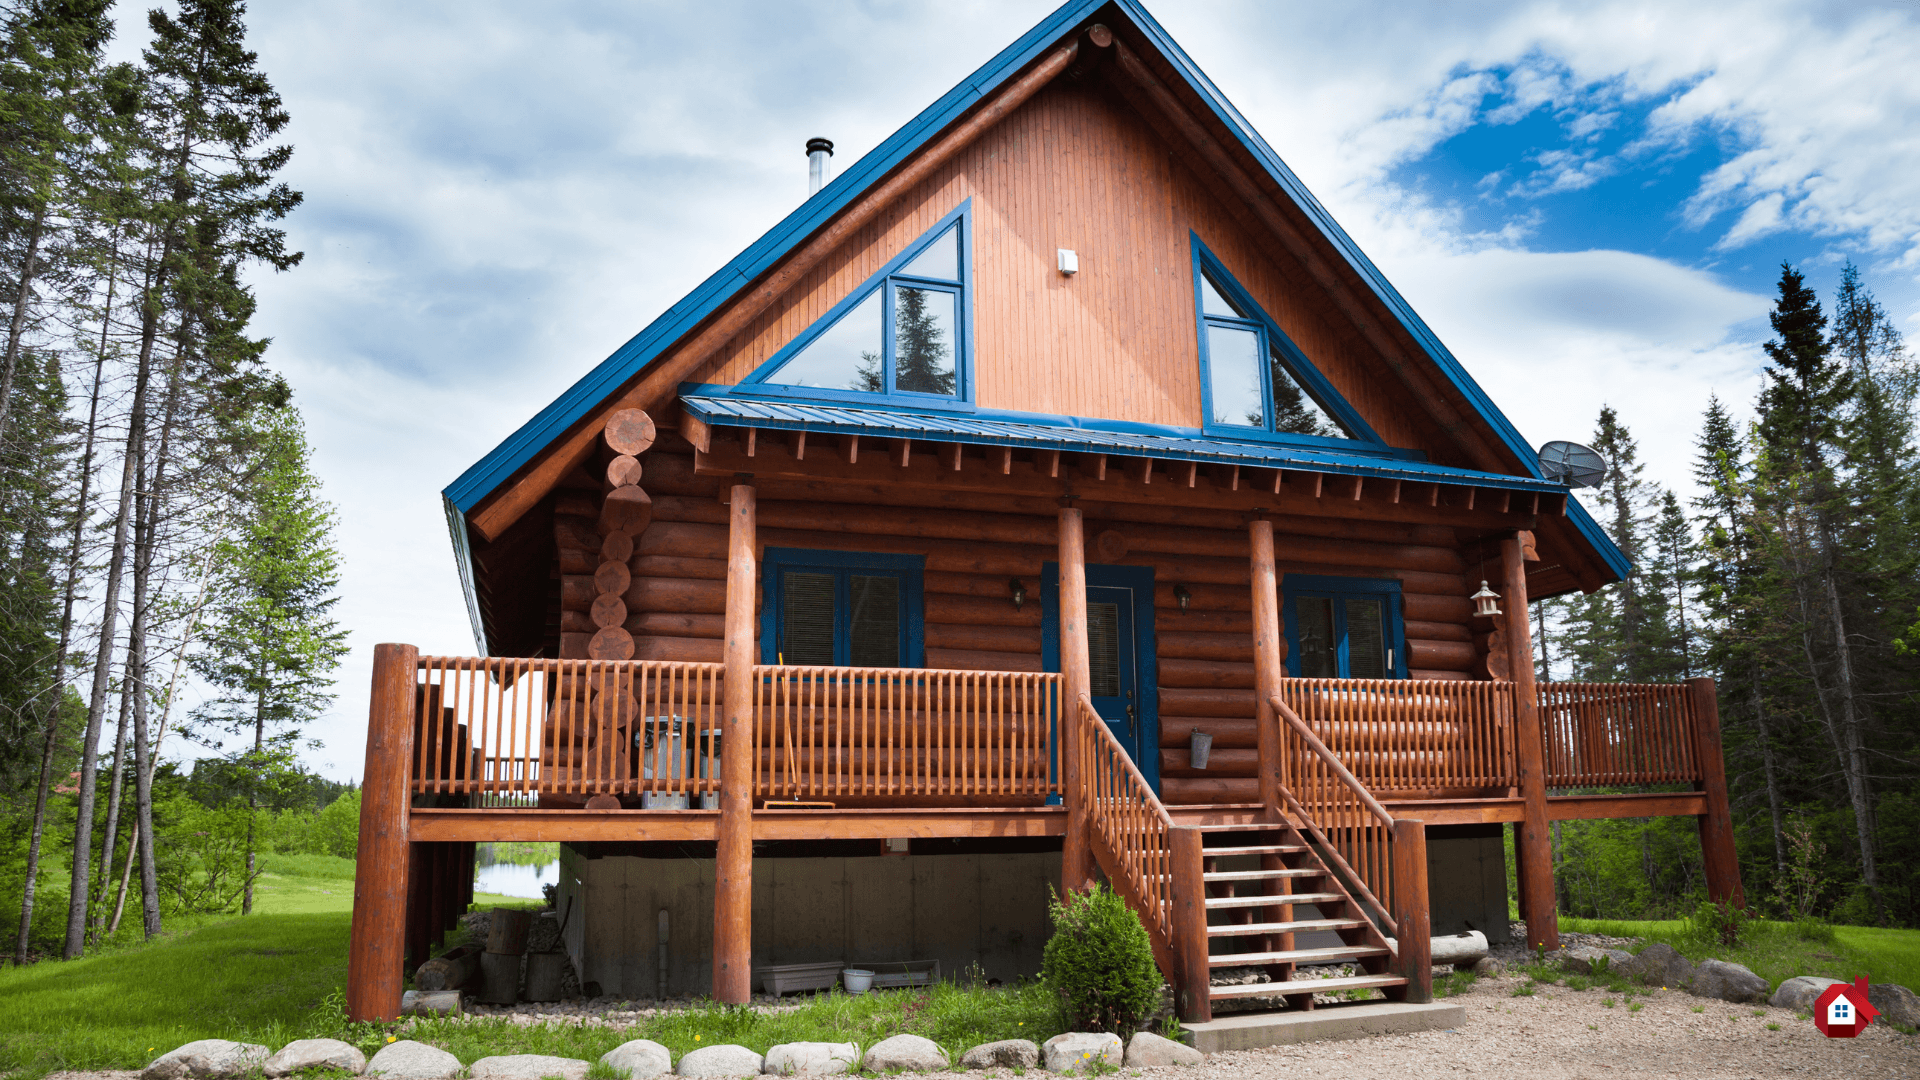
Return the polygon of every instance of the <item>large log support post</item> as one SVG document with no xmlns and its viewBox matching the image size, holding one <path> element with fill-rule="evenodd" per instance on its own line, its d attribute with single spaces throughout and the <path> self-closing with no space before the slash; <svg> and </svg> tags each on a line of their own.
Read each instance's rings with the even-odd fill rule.
<svg viewBox="0 0 1920 1080">
<path fill-rule="evenodd" d="M 750 484 L 734 484 L 729 498 L 729 552 L 725 620 L 720 810 L 716 852 L 714 925 L 713 996 L 724 1004 L 747 1004 L 751 995 L 752 804 L 751 773 L 755 653 L 754 616 L 757 581 L 756 548 L 756 489 Z"/>
<path fill-rule="evenodd" d="M 1181 1020 L 1190 1024 L 1211 1020 L 1209 991 L 1211 975 L 1205 899 L 1202 831 L 1191 827 L 1174 827 L 1169 833 L 1173 950 L 1176 966 L 1175 1007 Z"/>
<path fill-rule="evenodd" d="M 1427 852 L 1423 820 L 1395 819 L 1392 831 L 1392 915 L 1399 928 L 1396 962 L 1397 973 L 1408 979 L 1404 1000 L 1411 1003 L 1426 1003 L 1432 1000 L 1431 934 Z"/>
<path fill-rule="evenodd" d="M 378 644 L 374 651 L 366 757 L 364 769 L 349 957 L 347 1012 L 352 1022 L 400 1018 L 407 913 L 409 770 L 411 759 L 418 652 L 412 645 Z"/>
<path fill-rule="evenodd" d="M 1556 894 L 1553 877 L 1551 836 L 1546 804 L 1544 734 L 1538 708 L 1525 564 L 1532 547 L 1531 533 L 1519 532 L 1500 541 L 1503 575 L 1504 635 L 1509 651 L 1509 665 L 1514 691 L 1516 762 L 1523 802 L 1523 816 L 1516 846 L 1522 918 L 1528 926 L 1526 945 L 1530 948 L 1558 949 Z"/>
<path fill-rule="evenodd" d="M 1250 522 L 1251 582 L 1251 602 L 1255 676 L 1258 761 L 1258 789 L 1266 820 L 1277 821 L 1283 817 L 1280 795 L 1281 750 L 1278 720 L 1270 701 L 1281 693 L 1282 665 L 1282 643 L 1272 523 L 1263 519 Z"/>
<path fill-rule="evenodd" d="M 1727 790 L 1717 704 L 1717 687 L 1713 678 L 1701 677 L 1687 681 L 1695 708 L 1694 752 L 1700 773 L 1698 788 L 1706 795 L 1707 813 L 1697 818 L 1709 899 L 1745 908 Z"/>
<path fill-rule="evenodd" d="M 1085 550 L 1082 511 L 1069 505 L 1059 510 L 1058 527 L 1059 561 L 1059 652 L 1062 676 L 1061 717 L 1062 792 L 1069 816 L 1063 844 L 1062 890 L 1081 891 L 1094 883 L 1094 864 L 1089 844 L 1087 813 L 1080 788 L 1083 763 L 1078 759 L 1076 733 L 1082 721 L 1079 710 L 1081 696 L 1090 693 L 1090 668 L 1087 626 Z"/>
</svg>

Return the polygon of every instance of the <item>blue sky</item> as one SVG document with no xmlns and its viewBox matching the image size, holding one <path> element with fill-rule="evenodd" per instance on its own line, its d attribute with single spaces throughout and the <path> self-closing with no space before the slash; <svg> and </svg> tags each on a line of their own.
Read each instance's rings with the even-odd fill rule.
<svg viewBox="0 0 1920 1080">
<path fill-rule="evenodd" d="M 824 134 L 849 164 L 1053 9 L 1045 0 L 514 3 L 507 0 L 279 0 L 254 4 L 251 41 L 292 115 L 289 181 L 307 195 L 287 229 L 307 261 L 288 275 L 256 275 L 259 329 L 300 395 L 327 495 L 339 506 L 346 577 L 340 613 L 354 647 L 312 763 L 337 778 L 360 774 L 370 647 L 405 640 L 433 653 L 472 651 L 439 505 L 440 488 L 805 197 L 805 139 Z M 1757 391 L 1767 308 L 1782 258 L 1803 266 L 1825 297 L 1851 258 L 1909 337 L 1920 328 L 1920 32 L 1912 5 L 1769 3 L 1342 3 L 1159 0 L 1148 6 L 1383 269 L 1532 442 L 1588 436 L 1601 403 L 1612 403 L 1638 436 L 1652 478 L 1684 489 L 1693 433 L 1710 392 L 1743 409 Z M 117 52 L 130 56 L 146 37 L 143 4 L 123 10 Z"/>
</svg>

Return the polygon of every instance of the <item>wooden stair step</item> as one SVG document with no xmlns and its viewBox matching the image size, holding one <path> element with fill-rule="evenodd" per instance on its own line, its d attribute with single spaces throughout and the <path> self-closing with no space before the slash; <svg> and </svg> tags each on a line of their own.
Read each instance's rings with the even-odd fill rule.
<svg viewBox="0 0 1920 1080">
<path fill-rule="evenodd" d="M 1377 988 L 1405 985 L 1407 981 L 1404 977 L 1395 975 L 1368 975 L 1352 977 L 1311 980 L 1301 980 L 1278 983 L 1273 982 L 1209 987 L 1209 998 L 1215 1000 L 1248 997 L 1275 997 L 1308 994 L 1332 994 L 1354 989 Z"/>
<path fill-rule="evenodd" d="M 1308 850 L 1305 845 L 1281 844 L 1202 848 L 1202 857 L 1219 857 L 1223 856 L 1302 853 Z"/>
<path fill-rule="evenodd" d="M 1270 907 L 1286 904 L 1314 904 L 1340 902 L 1348 900 L 1344 894 L 1318 892 L 1314 893 L 1282 894 L 1206 898 L 1205 907 L 1210 910 L 1220 909 Z"/>
<path fill-rule="evenodd" d="M 1209 872 L 1202 874 L 1206 883 L 1252 881 L 1292 878 L 1323 877 L 1326 873 L 1323 869 L 1302 868 L 1290 869 Z"/>
<path fill-rule="evenodd" d="M 1270 822 L 1257 822 L 1251 823 L 1224 824 L 1201 826 L 1200 830 L 1203 834 L 1210 835 L 1238 832 L 1254 832 L 1286 830 L 1292 828 L 1291 824 Z"/>
<path fill-rule="evenodd" d="M 1307 964 L 1326 964 L 1346 962 L 1368 956 L 1389 955 L 1391 950 L 1383 946 L 1361 946 L 1210 955 L 1209 967 L 1260 966 L 1282 963 Z"/>
<path fill-rule="evenodd" d="M 1268 923 L 1226 924 L 1208 927 L 1208 937 L 1245 936 L 1321 930 L 1334 930 L 1360 928 L 1370 924 L 1364 919 L 1330 919 L 1298 920 Z"/>
</svg>

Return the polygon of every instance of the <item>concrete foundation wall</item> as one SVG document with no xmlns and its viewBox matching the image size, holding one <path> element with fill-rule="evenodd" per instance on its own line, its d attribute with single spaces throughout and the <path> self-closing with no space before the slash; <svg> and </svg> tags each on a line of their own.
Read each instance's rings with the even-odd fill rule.
<svg viewBox="0 0 1920 1080">
<path fill-rule="evenodd" d="M 1510 941 L 1503 836 L 1504 826 L 1497 824 L 1479 825 L 1431 826 L 1426 829 L 1427 843 L 1431 932 L 1436 936 L 1476 930 L 1483 932 L 1491 945 Z"/>
<path fill-rule="evenodd" d="M 901 960 L 939 960 L 943 977 L 951 979 L 977 964 L 987 977 L 1007 981 L 1037 973 L 1049 928 L 1046 907 L 1050 889 L 1060 886 L 1060 855 L 1056 852 L 978 855 L 964 854 L 821 858 L 761 858 L 754 862 L 752 958 L 757 989 L 763 966 L 838 960 L 853 966 Z M 562 845 L 561 904 L 577 880 L 581 898 L 572 916 L 582 947 L 574 962 L 583 982 L 597 982 L 604 993 L 637 998 L 656 996 L 660 960 L 659 911 L 668 912 L 667 991 L 670 995 L 711 993 L 714 860 L 693 858 L 581 857 Z"/>
</svg>

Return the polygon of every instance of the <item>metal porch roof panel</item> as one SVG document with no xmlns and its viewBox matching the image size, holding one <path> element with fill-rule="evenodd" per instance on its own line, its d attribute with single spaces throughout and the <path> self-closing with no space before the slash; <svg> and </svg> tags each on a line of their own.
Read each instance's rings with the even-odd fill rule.
<svg viewBox="0 0 1920 1080">
<path fill-rule="evenodd" d="M 931 441 L 1222 463 L 1546 493 L 1565 493 L 1566 487 L 1533 477 L 1505 475 L 1422 462 L 1304 447 L 1273 445 L 1182 435 L 1164 435 L 1023 422 L 963 415 L 860 408 L 683 393 L 679 400 L 684 408 L 711 425 L 919 439 Z"/>
</svg>

